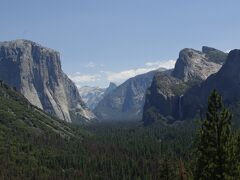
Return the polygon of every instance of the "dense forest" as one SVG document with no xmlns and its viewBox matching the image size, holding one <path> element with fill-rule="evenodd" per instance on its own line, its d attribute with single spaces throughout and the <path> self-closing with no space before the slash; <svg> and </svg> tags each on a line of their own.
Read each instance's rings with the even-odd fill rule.
<svg viewBox="0 0 240 180">
<path fill-rule="evenodd" d="M 221 102 L 221 98 L 215 91 L 209 99 L 209 105 L 206 119 L 201 120 L 177 122 L 172 124 L 166 124 L 160 121 L 147 127 L 143 126 L 142 122 L 127 122 L 97 123 L 89 125 L 83 127 L 70 125 L 52 117 L 48 116 L 40 110 L 33 106 L 22 96 L 13 89 L 3 85 L 0 90 L 0 179 L 97 179 L 107 180 L 108 179 L 120 180 L 127 179 L 132 180 L 183 179 L 239 179 L 239 150 L 240 140 L 236 130 L 234 132 L 231 127 L 231 113 L 225 109 Z"/>
</svg>

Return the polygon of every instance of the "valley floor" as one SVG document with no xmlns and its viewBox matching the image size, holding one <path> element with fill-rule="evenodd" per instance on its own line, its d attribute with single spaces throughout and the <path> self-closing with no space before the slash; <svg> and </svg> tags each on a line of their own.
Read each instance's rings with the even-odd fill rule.
<svg viewBox="0 0 240 180">
<path fill-rule="evenodd" d="M 114 123 L 104 123 L 94 124 L 84 128 L 72 127 L 75 132 L 79 132 L 85 138 L 64 138 L 51 134 L 44 136 L 29 136 L 23 133 L 19 135 L 12 133 L 8 134 L 9 138 L 0 138 L 1 147 L 0 154 L 1 161 L 0 164 L 0 176 L 4 179 L 101 179 L 105 180 L 110 179 L 132 179 L 164 179 L 164 177 L 170 177 L 170 179 L 177 179 L 179 169 L 179 165 L 184 166 L 185 175 L 191 178 L 191 153 L 190 149 L 192 144 L 195 127 L 194 123 L 181 123 L 174 125 L 168 125 L 158 124 L 148 127 L 143 127 L 140 122 L 118 122 Z"/>
</svg>

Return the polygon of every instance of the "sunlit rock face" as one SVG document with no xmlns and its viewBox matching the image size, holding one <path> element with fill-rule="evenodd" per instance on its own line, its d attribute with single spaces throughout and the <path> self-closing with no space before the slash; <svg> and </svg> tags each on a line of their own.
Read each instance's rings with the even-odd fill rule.
<svg viewBox="0 0 240 180">
<path fill-rule="evenodd" d="M 190 81 L 200 81 L 204 80 L 212 74 L 218 72 L 224 62 L 225 62 L 227 54 L 213 48 L 210 48 L 205 46 L 202 48 L 202 52 L 193 49 L 187 48 L 180 51 L 178 60 L 177 61 L 174 69 L 172 73 L 172 76 L 182 80 L 185 82 Z"/>
<path fill-rule="evenodd" d="M 196 116 L 196 114 L 200 116 L 206 111 L 206 106 L 208 97 L 213 89 L 215 89 L 222 95 L 225 105 L 229 107 L 239 107 L 238 105 L 240 101 L 240 75 L 239 71 L 240 67 L 240 50 L 232 50 L 229 54 L 225 63 L 222 67 L 217 73 L 212 75 L 199 85 L 192 88 L 187 91 L 184 96 L 182 104 L 183 108 L 183 118 L 192 118 Z M 239 109 L 234 112 L 240 113 Z"/>
<path fill-rule="evenodd" d="M 143 120 L 144 124 L 149 124 L 159 120 L 163 120 L 169 122 L 173 122 L 177 120 L 182 120 L 189 117 L 190 114 L 196 114 L 196 112 L 190 111 L 188 107 L 184 104 L 187 100 L 186 99 L 186 94 L 197 86 L 201 85 L 208 77 L 218 72 L 225 62 L 228 54 L 216 49 L 204 46 L 200 52 L 196 50 L 188 48 L 181 50 L 178 58 L 172 73 L 166 75 L 160 72 L 155 75 L 150 88 L 146 91 L 146 98 L 143 111 Z M 189 104 L 189 106 L 195 106 L 190 104 Z M 197 101 L 195 104 L 199 102 Z"/>
<path fill-rule="evenodd" d="M 78 121 L 88 121 L 96 117 L 89 111 L 81 99 L 77 88 L 74 84 L 63 72 L 61 68 L 60 54 L 54 50 L 43 47 L 36 43 L 26 40 L 15 40 L 17 41 L 1 42 L 0 45 L 0 79 L 12 86 L 16 87 L 32 104 L 57 117 L 68 122 Z"/>
</svg>

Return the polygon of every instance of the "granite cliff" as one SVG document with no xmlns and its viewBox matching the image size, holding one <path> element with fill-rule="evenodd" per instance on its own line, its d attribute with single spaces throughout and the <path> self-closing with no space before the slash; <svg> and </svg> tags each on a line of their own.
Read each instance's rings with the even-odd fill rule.
<svg viewBox="0 0 240 180">
<path fill-rule="evenodd" d="M 0 79 L 14 87 L 26 97 L 28 101 L 46 112 L 56 116 L 59 118 L 68 122 L 75 122 L 88 121 L 95 118 L 94 114 L 88 109 L 83 101 L 82 101 L 77 88 L 74 84 L 61 69 L 60 55 L 57 51 L 47 48 L 28 40 L 15 40 L 17 41 L 1 42 L 0 45 Z"/>
<path fill-rule="evenodd" d="M 223 100 L 225 104 L 229 107 L 233 107 L 234 109 L 239 106 L 240 98 L 240 75 L 239 71 L 240 67 L 240 50 L 232 50 L 229 54 L 225 63 L 222 67 L 217 73 L 212 75 L 199 85 L 195 86 L 187 91 L 182 99 L 182 119 L 189 119 L 193 118 L 197 116 L 202 117 L 206 109 L 208 97 L 213 89 L 215 89 L 223 96 Z M 239 114 L 239 110 L 238 111 Z"/>
<path fill-rule="evenodd" d="M 183 100 L 186 92 L 192 88 L 199 85 L 206 80 L 209 76 L 218 72 L 226 60 L 227 54 L 223 52 L 216 49 L 204 46 L 200 52 L 196 50 L 187 48 L 180 51 L 175 67 L 171 74 L 163 75 L 160 71 L 156 74 L 150 88 L 146 92 L 146 100 L 144 105 L 143 116 L 143 122 L 147 124 L 151 123 L 160 119 L 170 122 L 183 119 L 185 115 L 183 111 Z"/>
</svg>

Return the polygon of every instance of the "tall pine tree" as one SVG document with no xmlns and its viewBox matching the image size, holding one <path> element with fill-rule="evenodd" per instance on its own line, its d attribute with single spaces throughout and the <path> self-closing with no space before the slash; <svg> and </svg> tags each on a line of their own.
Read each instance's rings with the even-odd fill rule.
<svg viewBox="0 0 240 180">
<path fill-rule="evenodd" d="M 215 89 L 211 94 L 208 101 L 208 110 L 206 114 L 206 119 L 202 123 L 201 128 L 199 132 L 197 151 L 197 160 L 196 164 L 195 177 L 194 179 L 199 180 L 220 180 L 231 179 L 231 166 L 230 162 L 231 158 L 230 156 L 231 142 L 232 133 L 231 135 L 231 119 L 232 115 L 223 105 L 221 96 L 220 96 Z"/>
</svg>

